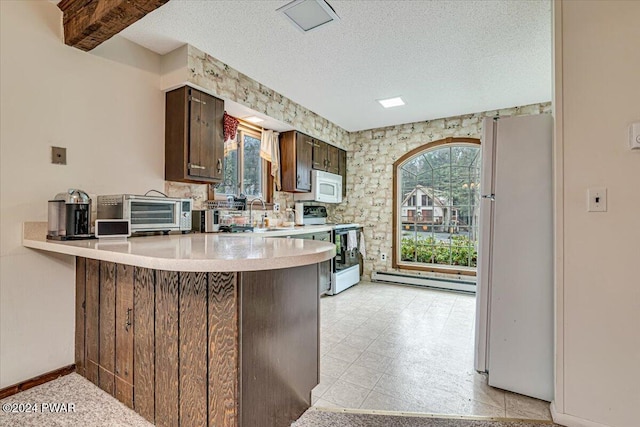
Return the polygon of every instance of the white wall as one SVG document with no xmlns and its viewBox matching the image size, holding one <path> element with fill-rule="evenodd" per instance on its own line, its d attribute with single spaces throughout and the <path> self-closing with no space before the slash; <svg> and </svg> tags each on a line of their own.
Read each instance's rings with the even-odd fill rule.
<svg viewBox="0 0 640 427">
<path fill-rule="evenodd" d="M 564 1 L 556 5 L 556 114 L 557 122 L 556 145 L 558 195 L 556 209 L 558 222 L 557 261 L 557 369 L 555 410 L 557 421 L 570 426 L 600 425 L 628 427 L 638 426 L 640 399 L 640 226 L 637 219 L 640 208 L 640 151 L 630 151 L 628 143 L 628 125 L 640 119 L 640 1 Z M 608 187 L 608 213 L 586 213 L 586 190 L 596 186 Z"/>
<path fill-rule="evenodd" d="M 74 260 L 70 257 L 58 256 L 23 248 L 21 244 L 21 222 L 34 220 L 47 221 L 47 200 L 57 193 L 73 187 L 97 194 L 124 192 L 144 192 L 151 188 L 164 189 L 164 97 L 160 89 L 160 56 L 116 36 L 89 54 L 67 46 L 62 43 L 61 13 L 53 3 L 46 1 L 0 1 L 0 48 L 2 55 L 0 74 L 1 103 L 0 108 L 0 195 L 0 388 L 74 362 Z M 68 166 L 50 165 L 51 145 L 67 147 Z"/>
</svg>

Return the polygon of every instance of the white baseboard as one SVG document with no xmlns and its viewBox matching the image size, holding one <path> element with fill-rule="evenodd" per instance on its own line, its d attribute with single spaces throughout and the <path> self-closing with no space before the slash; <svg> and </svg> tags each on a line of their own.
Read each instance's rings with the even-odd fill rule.
<svg viewBox="0 0 640 427">
<path fill-rule="evenodd" d="M 553 421 L 558 424 L 568 427 L 610 427 L 610 426 L 592 421 L 576 417 L 572 415 L 562 413 L 558 413 L 555 406 L 555 402 L 551 402 L 550 409 Z"/>
</svg>

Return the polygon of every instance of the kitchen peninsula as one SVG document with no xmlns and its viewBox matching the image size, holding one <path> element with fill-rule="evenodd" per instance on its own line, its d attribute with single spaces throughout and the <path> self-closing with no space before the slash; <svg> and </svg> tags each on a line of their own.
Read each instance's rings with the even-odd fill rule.
<svg viewBox="0 0 640 427">
<path fill-rule="evenodd" d="M 194 426 L 287 426 L 311 405 L 311 391 L 319 381 L 319 265 L 326 263 L 335 255 L 335 245 L 321 241 L 203 234 L 139 237 L 116 243 L 91 240 L 56 242 L 45 240 L 46 223 L 24 223 L 23 246 L 76 257 L 76 316 L 75 355 L 76 371 L 157 425 Z"/>
</svg>

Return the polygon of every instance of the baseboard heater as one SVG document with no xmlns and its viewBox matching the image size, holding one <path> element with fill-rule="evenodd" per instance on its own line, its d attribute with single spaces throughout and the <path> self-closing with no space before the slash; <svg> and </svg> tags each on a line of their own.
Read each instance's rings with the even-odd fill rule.
<svg viewBox="0 0 640 427">
<path fill-rule="evenodd" d="M 374 271 L 372 275 L 372 281 L 394 283 L 411 285 L 442 289 L 472 293 L 476 294 L 476 282 L 472 280 L 468 280 L 453 278 L 432 277 L 393 272 L 382 272 Z"/>
</svg>

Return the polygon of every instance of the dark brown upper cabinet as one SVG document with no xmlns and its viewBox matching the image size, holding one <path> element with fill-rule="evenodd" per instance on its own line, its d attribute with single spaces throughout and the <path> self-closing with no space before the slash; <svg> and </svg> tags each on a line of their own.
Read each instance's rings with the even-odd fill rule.
<svg viewBox="0 0 640 427">
<path fill-rule="evenodd" d="M 339 150 L 339 173 L 342 177 L 342 192 L 343 198 L 346 197 L 346 191 L 347 169 L 347 154 L 345 150 Z"/>
<path fill-rule="evenodd" d="M 313 139 L 313 169 L 321 170 L 326 172 L 327 163 L 328 159 L 327 155 L 328 155 L 327 149 L 328 145 L 325 142 Z"/>
<path fill-rule="evenodd" d="M 340 149 L 317 139 L 313 139 L 313 169 L 320 170 L 336 174 L 339 174 L 339 155 Z"/>
<path fill-rule="evenodd" d="M 327 145 L 327 160 L 326 171 L 332 173 L 336 174 L 340 174 L 339 159 L 340 155 L 340 151 L 344 151 L 336 147 L 331 145 Z"/>
<path fill-rule="evenodd" d="M 224 102 L 220 99 L 187 86 L 166 93 L 165 148 L 165 179 L 171 181 L 202 183 L 211 183 L 221 181 L 223 176 L 223 161 L 224 155 L 223 124 Z"/>
<path fill-rule="evenodd" d="M 311 191 L 311 177 L 313 150 L 313 138 L 298 131 L 290 131 L 280 134 L 281 176 L 282 191 L 293 192 L 307 192 Z"/>
</svg>

